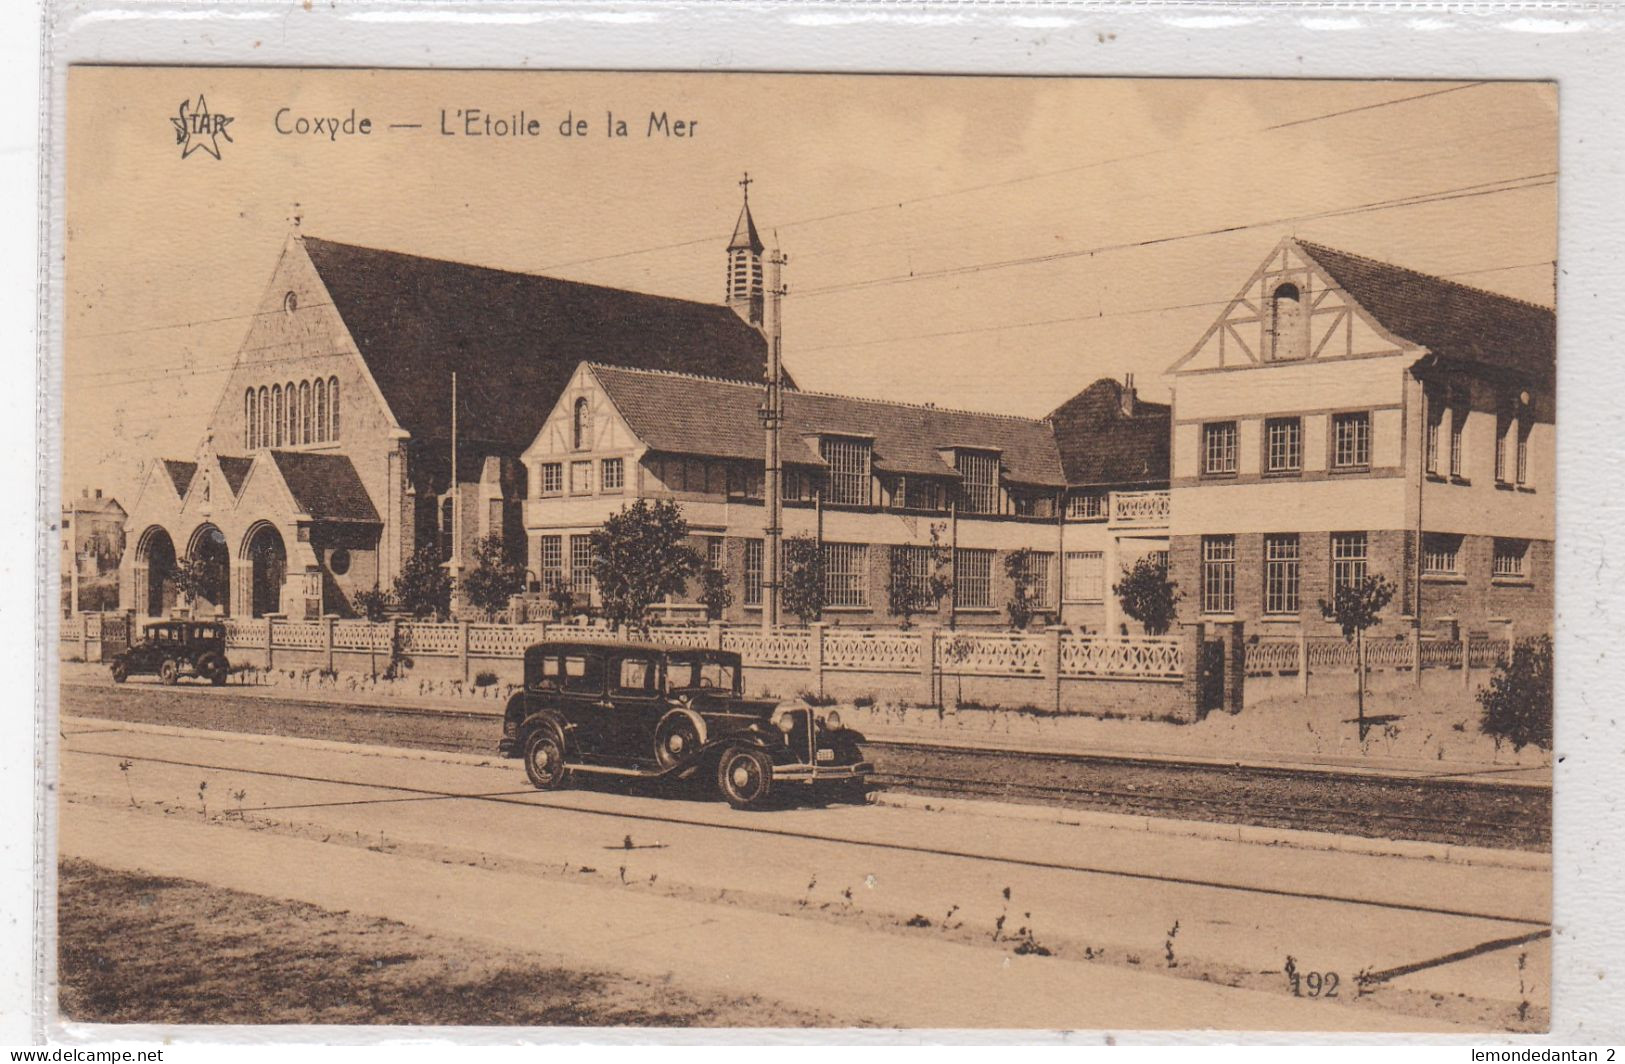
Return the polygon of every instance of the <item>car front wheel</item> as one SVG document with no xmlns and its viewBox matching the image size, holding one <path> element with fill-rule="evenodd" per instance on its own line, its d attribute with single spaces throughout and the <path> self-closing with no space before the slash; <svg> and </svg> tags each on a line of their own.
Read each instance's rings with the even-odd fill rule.
<svg viewBox="0 0 1625 1064">
<path fill-rule="evenodd" d="M 724 752 L 718 763 L 718 787 L 724 797 L 733 808 L 744 809 L 756 808 L 765 802 L 772 788 L 773 773 L 771 760 L 760 751 L 743 747 L 732 747 Z"/>
<path fill-rule="evenodd" d="M 171 685 L 177 684 L 180 676 L 180 665 L 174 658 L 166 658 L 161 663 L 159 669 L 159 677 L 162 684 Z"/>
<path fill-rule="evenodd" d="M 555 789 L 563 785 L 567 772 L 563 750 L 554 736 L 544 729 L 532 733 L 525 743 L 524 759 L 527 776 L 534 787 L 545 790 Z"/>
<path fill-rule="evenodd" d="M 229 666 L 225 658 L 217 654 L 208 654 L 199 663 L 199 673 L 213 685 L 218 686 L 225 684 L 229 673 Z"/>
<path fill-rule="evenodd" d="M 701 747 L 700 735 L 692 720 L 685 716 L 675 715 L 664 722 L 658 730 L 656 740 L 656 759 L 661 768 L 670 768 L 688 757 Z"/>
</svg>

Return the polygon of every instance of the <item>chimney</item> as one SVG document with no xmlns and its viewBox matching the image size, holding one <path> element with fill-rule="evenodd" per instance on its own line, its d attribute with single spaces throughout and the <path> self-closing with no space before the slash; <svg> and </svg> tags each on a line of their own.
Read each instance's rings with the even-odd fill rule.
<svg viewBox="0 0 1625 1064">
<path fill-rule="evenodd" d="M 103 494 L 102 489 L 97 488 L 94 492 L 94 498 L 98 500 L 102 498 Z"/>
<path fill-rule="evenodd" d="M 1121 391 L 1121 412 L 1124 417 L 1131 417 L 1135 414 L 1136 393 L 1133 373 L 1127 373 Z"/>
</svg>

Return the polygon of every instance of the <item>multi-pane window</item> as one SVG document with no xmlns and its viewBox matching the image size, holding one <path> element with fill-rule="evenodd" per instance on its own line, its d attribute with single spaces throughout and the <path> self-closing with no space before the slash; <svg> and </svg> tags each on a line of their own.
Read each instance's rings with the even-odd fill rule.
<svg viewBox="0 0 1625 1064">
<path fill-rule="evenodd" d="M 564 581 L 562 545 L 562 537 L 558 535 L 543 535 L 540 540 L 540 575 L 544 592 L 548 591 Z"/>
<path fill-rule="evenodd" d="M 1492 572 L 1495 577 L 1512 578 L 1520 578 L 1526 575 L 1525 561 L 1528 547 L 1528 540 L 1496 538 L 1494 542 L 1493 567 Z"/>
<path fill-rule="evenodd" d="M 726 468 L 727 492 L 730 498 L 763 499 L 763 468 L 743 463 L 733 463 Z"/>
<path fill-rule="evenodd" d="M 845 438 L 827 438 L 822 441 L 821 452 L 827 463 L 826 502 L 838 505 L 866 505 L 870 504 L 871 464 L 871 446 L 869 441 Z"/>
<path fill-rule="evenodd" d="M 867 546 L 862 544 L 826 543 L 823 548 L 825 571 L 825 592 L 826 604 L 831 607 L 862 607 L 868 604 Z"/>
<path fill-rule="evenodd" d="M 899 477 L 895 484 L 892 500 L 893 508 L 917 510 L 941 511 L 946 509 L 941 483 L 926 477 Z"/>
<path fill-rule="evenodd" d="M 1105 583 L 1104 554 L 1099 551 L 1069 552 L 1065 555 L 1063 598 L 1068 602 L 1104 602 Z"/>
<path fill-rule="evenodd" d="M 1332 423 L 1333 433 L 1333 467 L 1343 469 L 1369 467 L 1371 459 L 1371 430 L 1370 413 L 1361 411 L 1334 415 Z"/>
<path fill-rule="evenodd" d="M 764 541 L 760 539 L 745 539 L 744 544 L 744 569 L 743 592 L 744 604 L 748 606 L 758 606 L 762 605 Z"/>
<path fill-rule="evenodd" d="M 1074 520 L 1087 520 L 1104 519 L 1107 515 L 1107 493 L 1098 491 L 1075 492 L 1068 497 L 1066 516 Z"/>
<path fill-rule="evenodd" d="M 1439 470 L 1440 444 L 1440 431 L 1445 409 L 1443 404 L 1437 396 L 1428 396 L 1426 400 L 1425 455 L 1426 473 L 1437 474 Z"/>
<path fill-rule="evenodd" d="M 1232 535 L 1204 536 L 1202 540 L 1202 610 L 1206 613 L 1232 614 L 1235 608 L 1235 540 Z"/>
<path fill-rule="evenodd" d="M 587 449 L 591 443 L 591 434 L 592 424 L 590 404 L 585 397 L 577 398 L 573 408 L 572 429 L 572 441 L 573 449 L 578 450 Z"/>
<path fill-rule="evenodd" d="M 623 489 L 624 483 L 624 459 L 618 458 L 602 458 L 600 471 L 601 479 L 601 488 L 605 491 L 618 491 Z"/>
<path fill-rule="evenodd" d="M 1266 423 L 1266 471 L 1273 473 L 1297 472 L 1302 470 L 1302 436 L 1301 419 L 1295 417 L 1270 419 Z"/>
<path fill-rule="evenodd" d="M 1465 476 L 1465 449 L 1464 434 L 1466 419 L 1465 411 L 1458 410 L 1452 412 L 1451 419 L 1449 445 L 1449 475 L 1458 478 Z"/>
<path fill-rule="evenodd" d="M 955 604 L 960 608 L 973 609 L 992 607 L 992 572 L 994 551 L 983 549 L 960 549 L 955 552 L 954 581 Z"/>
<path fill-rule="evenodd" d="M 558 494 L 562 492 L 562 484 L 563 478 L 562 463 L 544 463 L 541 467 L 541 486 L 543 494 Z"/>
<path fill-rule="evenodd" d="M 719 536 L 705 537 L 706 551 L 706 567 L 713 571 L 722 571 L 724 562 L 724 538 Z"/>
<path fill-rule="evenodd" d="M 971 451 L 959 451 L 956 456 L 956 468 L 961 475 L 961 486 L 964 511 L 970 513 L 995 513 L 998 509 L 998 487 L 999 459 L 997 455 Z"/>
<path fill-rule="evenodd" d="M 1458 558 L 1462 539 L 1461 535 L 1438 533 L 1426 533 L 1423 540 L 1423 573 L 1455 575 L 1458 571 Z"/>
<path fill-rule="evenodd" d="M 1530 431 L 1530 425 L 1527 419 L 1520 418 L 1517 425 L 1515 468 L 1516 483 L 1520 486 L 1528 485 L 1528 446 Z"/>
<path fill-rule="evenodd" d="M 1494 478 L 1497 483 L 1504 484 L 1509 482 L 1507 464 L 1507 450 L 1508 436 L 1515 428 L 1516 422 L 1507 417 L 1498 417 L 1494 445 Z"/>
<path fill-rule="evenodd" d="M 592 463 L 588 461 L 577 461 L 571 463 L 570 474 L 570 490 L 572 494 L 587 494 L 592 492 Z"/>
<path fill-rule="evenodd" d="M 1267 614 L 1296 614 L 1299 610 L 1300 570 L 1300 549 L 1299 536 L 1295 534 L 1269 534 L 1264 537 L 1264 609 Z"/>
<path fill-rule="evenodd" d="M 1054 557 L 1053 553 L 1028 551 L 1025 556 L 1022 577 L 1027 587 L 1030 601 L 1039 606 L 1049 606 L 1052 601 L 1052 580 L 1051 575 Z"/>
<path fill-rule="evenodd" d="M 1203 432 L 1204 474 L 1215 475 L 1233 474 L 1237 472 L 1238 430 L 1236 421 L 1205 424 Z"/>
<path fill-rule="evenodd" d="M 585 597 L 590 595 L 593 587 L 593 579 L 592 570 L 593 554 L 590 535 L 571 535 L 570 540 L 570 587 L 579 596 Z"/>
<path fill-rule="evenodd" d="M 1368 541 L 1366 532 L 1341 532 L 1331 534 L 1332 580 L 1333 588 L 1355 587 L 1361 584 L 1366 577 L 1368 556 Z"/>
</svg>

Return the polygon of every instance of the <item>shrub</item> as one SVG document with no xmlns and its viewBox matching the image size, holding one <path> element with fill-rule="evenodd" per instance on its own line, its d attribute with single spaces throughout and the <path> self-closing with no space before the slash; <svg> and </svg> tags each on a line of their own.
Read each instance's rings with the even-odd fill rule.
<svg viewBox="0 0 1625 1064">
<path fill-rule="evenodd" d="M 728 578 L 725 572 L 714 568 L 708 568 L 701 574 L 701 588 L 698 601 L 704 606 L 708 621 L 718 621 L 722 619 L 724 612 L 734 601 L 733 593 L 728 585 Z"/>
<path fill-rule="evenodd" d="M 392 596 L 375 585 L 373 588 L 357 592 L 351 597 L 352 606 L 359 615 L 371 622 L 382 622 L 392 603 Z"/>
<path fill-rule="evenodd" d="M 1519 639 L 1513 649 L 1510 661 L 1501 659 L 1488 686 L 1480 689 L 1476 695 L 1482 707 L 1480 731 L 1494 738 L 1498 748 L 1503 742 L 1510 742 L 1516 752 L 1529 744 L 1544 750 L 1551 750 L 1553 721 L 1552 642 L 1548 635 Z"/>
<path fill-rule="evenodd" d="M 482 670 L 475 675 L 474 682 L 475 687 L 487 687 L 495 685 L 498 681 L 498 677 L 494 672 L 487 670 Z"/>
<path fill-rule="evenodd" d="M 1006 554 L 1003 563 L 1004 572 L 1012 583 L 1011 597 L 1006 604 L 1006 611 L 1013 629 L 1019 631 L 1027 628 L 1036 612 L 1038 605 L 1033 597 L 1032 565 L 1034 556 L 1032 550 L 1021 548 Z"/>
<path fill-rule="evenodd" d="M 488 615 L 506 607 L 511 597 L 523 590 L 525 581 L 525 567 L 509 556 L 507 547 L 501 534 L 493 533 L 477 541 L 474 548 L 475 564 L 462 578 L 462 589 L 471 604 Z"/>
<path fill-rule="evenodd" d="M 1177 587 L 1177 582 L 1168 578 L 1166 567 L 1157 557 L 1147 556 L 1137 560 L 1132 568 L 1125 568 L 1122 580 L 1113 586 L 1112 591 L 1119 599 L 1126 614 L 1141 624 L 1148 635 L 1164 635 L 1176 619 L 1176 606 L 1182 596 Z"/>
<path fill-rule="evenodd" d="M 427 545 L 418 549 L 408 558 L 394 587 L 394 599 L 415 618 L 420 619 L 430 616 L 443 617 L 449 613 L 452 582 L 450 575 L 443 566 L 438 550 Z"/>
<path fill-rule="evenodd" d="M 781 609 L 798 617 L 804 625 L 819 619 L 827 603 L 825 592 L 825 559 L 821 544 L 811 536 L 803 533 L 785 539 L 782 544 Z"/>
</svg>

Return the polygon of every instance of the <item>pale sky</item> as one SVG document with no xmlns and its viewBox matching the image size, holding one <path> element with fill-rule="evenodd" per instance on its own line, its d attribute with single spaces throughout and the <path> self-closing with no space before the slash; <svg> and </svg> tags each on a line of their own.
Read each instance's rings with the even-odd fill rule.
<svg viewBox="0 0 1625 1064">
<path fill-rule="evenodd" d="M 1547 83 L 1360 82 L 76 68 L 69 82 L 64 492 L 99 486 L 131 504 L 141 461 L 192 455 L 297 211 L 307 235 L 717 303 L 723 296 L 725 246 L 739 209 L 741 170 L 752 173 L 751 204 L 763 237 L 789 254 L 784 322 L 785 363 L 803 388 L 1039 416 L 1099 377 L 1133 372 L 1146 398 L 1167 398 L 1162 372 L 1189 350 L 1278 239 L 1290 234 L 1551 306 L 1556 245 L 1557 88 Z M 198 150 L 183 160 L 170 118 L 201 93 L 213 113 L 232 117 L 219 161 Z M 538 137 L 442 136 L 440 111 L 472 108 L 539 121 Z M 275 117 L 350 115 L 373 120 L 368 137 L 279 135 Z M 689 138 L 645 137 L 651 110 L 698 122 Z M 566 113 L 589 122 L 585 139 L 557 134 Z M 629 138 L 604 136 L 608 110 L 627 119 Z"/>
</svg>

